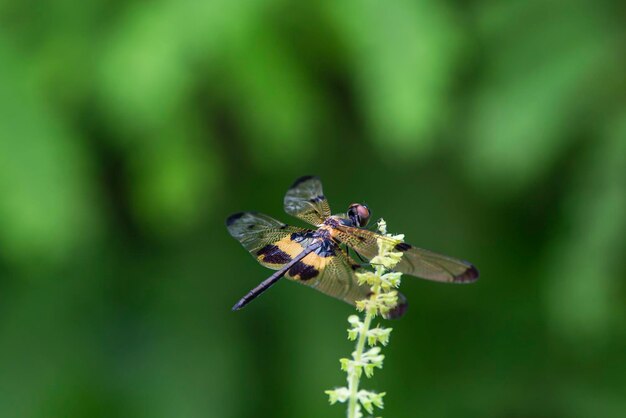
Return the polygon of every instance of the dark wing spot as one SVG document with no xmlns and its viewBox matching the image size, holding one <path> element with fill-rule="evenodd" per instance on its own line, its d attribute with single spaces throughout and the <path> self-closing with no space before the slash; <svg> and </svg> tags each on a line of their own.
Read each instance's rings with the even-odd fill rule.
<svg viewBox="0 0 626 418">
<path fill-rule="evenodd" d="M 313 179 L 318 179 L 318 176 L 308 175 L 307 176 L 303 176 L 299 178 L 294 182 L 290 188 L 294 188 L 298 186 L 300 184 L 308 180 Z"/>
<path fill-rule="evenodd" d="M 290 256 L 281 250 L 275 245 L 269 244 L 257 251 L 257 256 L 263 256 L 262 261 L 267 263 L 274 264 L 285 264 L 292 260 Z"/>
<path fill-rule="evenodd" d="M 366 241 L 366 238 L 365 237 L 360 235 L 356 235 L 356 237 L 358 240 L 358 241 L 362 242 Z"/>
<path fill-rule="evenodd" d="M 312 266 L 300 261 L 293 265 L 289 270 L 289 275 L 293 277 L 298 276 L 299 279 L 305 281 L 315 277 L 319 274 L 318 270 Z"/>
<path fill-rule="evenodd" d="M 230 215 L 226 220 L 226 224 L 227 226 L 231 226 L 234 222 L 241 218 L 245 213 L 246 212 L 240 212 Z"/>
<path fill-rule="evenodd" d="M 323 195 L 319 195 L 315 197 L 310 199 L 309 201 L 312 203 L 317 203 L 322 201 L 325 200 L 325 196 Z"/>
<path fill-rule="evenodd" d="M 401 243 L 396 244 L 394 248 L 396 250 L 404 252 L 405 251 L 409 250 L 411 247 L 411 245 L 403 242 L 399 242 Z"/>
<path fill-rule="evenodd" d="M 403 294 L 398 292 L 398 298 L 397 305 L 387 313 L 383 316 L 387 319 L 397 319 L 403 316 L 406 312 L 408 308 L 408 303 L 406 298 Z"/>
<path fill-rule="evenodd" d="M 454 282 L 457 283 L 469 283 L 473 282 L 477 280 L 479 276 L 479 272 L 475 266 L 471 265 L 470 266 L 466 271 L 461 274 L 454 277 Z"/>
</svg>

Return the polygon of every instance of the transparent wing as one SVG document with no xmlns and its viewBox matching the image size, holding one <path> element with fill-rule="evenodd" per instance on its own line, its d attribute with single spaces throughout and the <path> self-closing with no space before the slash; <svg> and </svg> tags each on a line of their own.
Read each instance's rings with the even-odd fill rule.
<svg viewBox="0 0 626 418">
<path fill-rule="evenodd" d="M 287 214 L 300 218 L 306 222 L 316 226 L 322 224 L 326 218 L 330 216 L 330 209 L 327 200 L 323 193 L 321 181 L 318 177 L 312 176 L 305 176 L 296 180 L 286 193 L 284 200 L 284 209 Z"/>
<path fill-rule="evenodd" d="M 471 263 L 415 247 L 410 245 L 370 231 L 354 227 L 340 226 L 333 233 L 336 239 L 353 248 L 360 254 L 369 259 L 373 258 L 378 252 L 377 239 L 384 240 L 393 245 L 395 250 L 404 253 L 401 261 L 396 265 L 395 270 L 406 274 L 430 280 L 442 282 L 467 283 L 476 281 L 479 276 L 479 272 Z"/>
<path fill-rule="evenodd" d="M 254 212 L 241 212 L 232 215 L 226 219 L 226 225 L 229 233 L 243 245 L 263 266 L 277 270 L 286 264 L 303 251 L 304 247 L 310 242 L 306 239 L 297 241 L 292 239 L 292 235 L 299 237 L 306 237 L 314 231 L 287 225 L 269 216 Z"/>
<path fill-rule="evenodd" d="M 300 283 L 313 288 L 325 294 L 344 301 L 354 306 L 357 301 L 368 298 L 371 292 L 368 286 L 359 285 L 355 273 L 361 269 L 360 265 L 356 263 L 337 245 L 328 240 L 329 246 L 308 255 L 301 261 L 293 266 L 287 273 L 287 277 Z M 406 298 L 400 293 L 398 306 L 384 316 L 390 319 L 400 318 L 406 311 L 407 305 Z M 324 253 L 326 256 L 319 255 Z"/>
</svg>

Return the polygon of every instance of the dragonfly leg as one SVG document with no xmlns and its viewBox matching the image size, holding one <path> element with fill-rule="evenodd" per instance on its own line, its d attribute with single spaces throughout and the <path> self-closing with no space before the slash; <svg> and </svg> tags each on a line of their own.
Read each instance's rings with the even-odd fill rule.
<svg viewBox="0 0 626 418">
<path fill-rule="evenodd" d="M 362 267 L 367 267 L 372 265 L 371 263 L 366 260 L 353 248 L 347 245 L 346 246 L 346 252 L 349 258 L 350 256 L 350 250 L 352 250 L 356 255 L 361 262 L 362 263 L 357 263 Z"/>
</svg>

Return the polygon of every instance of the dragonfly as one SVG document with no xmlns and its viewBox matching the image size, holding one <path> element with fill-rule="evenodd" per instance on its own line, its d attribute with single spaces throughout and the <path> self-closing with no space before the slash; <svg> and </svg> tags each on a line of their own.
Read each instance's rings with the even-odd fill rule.
<svg viewBox="0 0 626 418">
<path fill-rule="evenodd" d="M 312 288 L 353 305 L 358 301 L 368 298 L 371 294 L 369 286 L 358 284 L 356 273 L 365 268 L 348 254 L 351 249 L 362 261 L 371 259 L 378 254 L 378 240 L 385 241 L 403 255 L 393 270 L 409 275 L 438 282 L 459 283 L 470 283 L 478 280 L 479 272 L 471 263 L 416 247 L 391 237 L 365 229 L 372 215 L 367 204 L 352 203 L 345 214 L 331 215 L 329 204 L 323 192 L 321 180 L 316 176 L 304 176 L 297 179 L 288 190 L 284 199 L 284 209 L 286 213 L 302 220 L 315 227 L 314 229 L 291 226 L 259 212 L 241 212 L 233 214 L 225 220 L 228 231 L 261 265 L 277 271 L 245 295 L 233 306 L 232 311 L 241 309 L 284 277 Z M 386 316 L 392 319 L 402 316 L 406 311 L 408 304 L 404 296 L 399 293 L 397 306 Z"/>
</svg>

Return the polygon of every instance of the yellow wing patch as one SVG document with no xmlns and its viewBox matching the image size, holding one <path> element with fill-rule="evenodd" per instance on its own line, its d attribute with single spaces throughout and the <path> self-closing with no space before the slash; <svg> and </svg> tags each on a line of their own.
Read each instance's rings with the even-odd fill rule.
<svg viewBox="0 0 626 418">
<path fill-rule="evenodd" d="M 305 282 L 319 276 L 322 271 L 331 263 L 334 256 L 330 257 L 322 257 L 315 253 L 310 253 L 302 260 L 289 269 L 287 276 L 288 277 L 293 280 Z"/>
<path fill-rule="evenodd" d="M 256 253 L 259 263 L 266 267 L 274 269 L 279 269 L 285 264 L 289 262 L 304 250 L 301 244 L 292 240 L 289 235 L 277 241 L 267 245 L 258 250 Z"/>
</svg>

